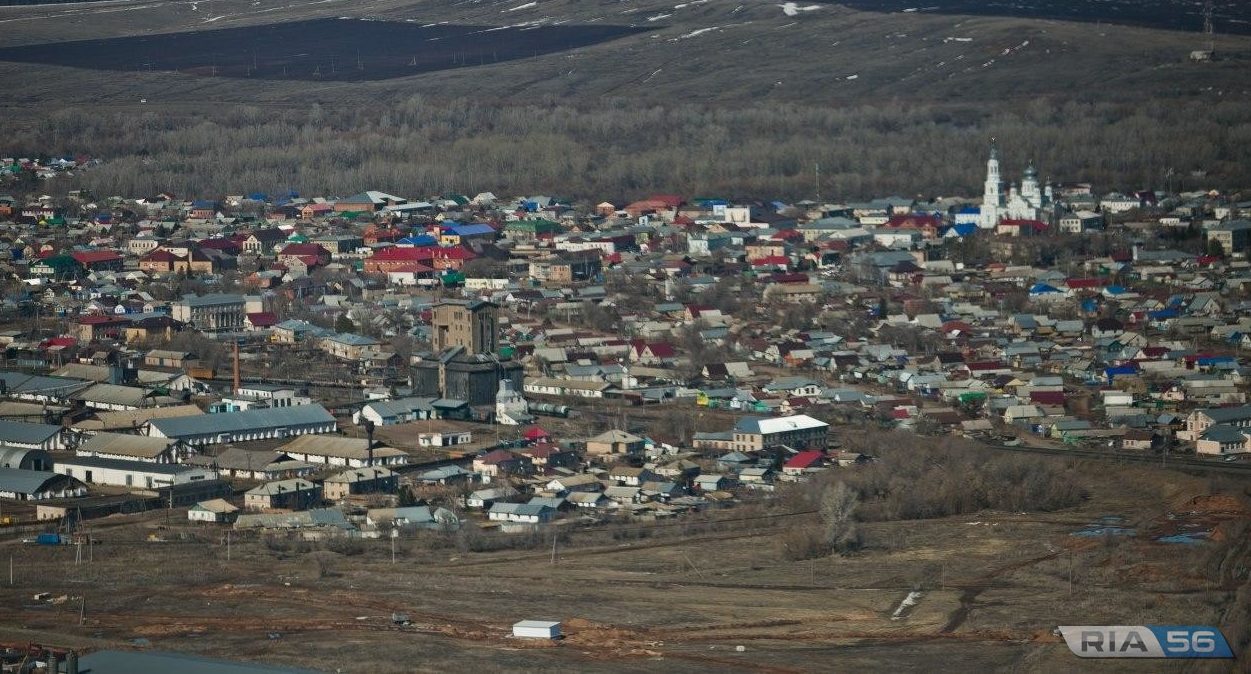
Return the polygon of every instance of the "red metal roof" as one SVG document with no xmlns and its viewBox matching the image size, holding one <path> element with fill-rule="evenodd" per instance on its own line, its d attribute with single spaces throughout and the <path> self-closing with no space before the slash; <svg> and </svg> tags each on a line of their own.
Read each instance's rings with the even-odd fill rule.
<svg viewBox="0 0 1251 674">
<path fill-rule="evenodd" d="M 929 214 L 911 214 L 907 215 L 895 215 L 890 217 L 885 225 L 894 228 L 910 228 L 914 229 L 937 228 L 942 225 L 942 220 L 940 216 Z"/>
<path fill-rule="evenodd" d="M 162 262 L 170 262 L 185 259 L 165 249 L 157 249 L 146 255 L 142 259 L 143 261 Z"/>
<path fill-rule="evenodd" d="M 545 430 L 538 426 L 532 426 L 523 433 L 523 437 L 528 440 L 537 440 L 537 439 L 550 437 L 550 434 Z"/>
<path fill-rule="evenodd" d="M 260 327 L 270 327 L 279 323 L 277 316 L 271 312 L 247 313 L 247 319 L 253 326 Z"/>
<path fill-rule="evenodd" d="M 1052 406 L 1064 406 L 1066 397 L 1063 391 L 1032 391 L 1030 394 L 1030 402 L 1038 404 Z"/>
<path fill-rule="evenodd" d="M 823 452 L 816 450 L 809 450 L 800 452 L 789 459 L 783 464 L 785 468 L 806 469 L 818 465 L 824 460 L 825 456 Z"/>
<path fill-rule="evenodd" d="M 102 251 L 76 251 L 69 254 L 81 264 L 86 265 L 102 262 L 109 262 L 123 259 L 116 251 L 100 250 Z"/>
</svg>

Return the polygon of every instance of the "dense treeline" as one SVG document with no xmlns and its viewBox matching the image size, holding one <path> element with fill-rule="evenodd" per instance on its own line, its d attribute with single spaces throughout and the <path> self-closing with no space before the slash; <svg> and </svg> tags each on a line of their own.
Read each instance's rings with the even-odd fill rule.
<svg viewBox="0 0 1251 674">
<path fill-rule="evenodd" d="M 372 187 L 411 196 L 453 192 L 544 193 L 584 198 L 630 198 L 657 191 L 730 196 L 814 197 L 817 190 L 816 167 L 819 163 L 821 197 L 847 199 L 889 194 L 978 194 L 989 136 L 1000 138 L 1006 179 L 1017 179 L 1027 160 L 1034 157 L 1043 175 L 1056 180 L 1093 182 L 1101 189 L 1236 187 L 1251 185 L 1251 107 L 1235 103 L 1094 104 L 1040 100 L 999 113 L 972 106 L 911 104 L 903 100 L 840 108 L 757 103 L 740 106 L 676 105 L 640 107 L 624 100 L 588 105 L 550 101 L 525 105 L 485 105 L 464 100 L 433 100 L 415 95 L 395 105 L 289 108 L 234 107 L 187 112 L 142 109 L 138 112 L 68 108 L 31 121 L 0 119 L 0 155 L 91 153 L 109 164 L 55 188 L 85 187 L 99 194 L 135 195 L 163 190 L 194 196 L 294 189 L 306 194 L 345 194 Z"/>
<path fill-rule="evenodd" d="M 850 471 L 838 471 L 830 474 L 826 484 L 816 483 L 815 489 L 822 495 L 840 483 L 849 488 L 861 499 L 856 517 L 864 522 L 937 518 L 971 513 L 987 509 L 1017 512 L 1053 511 L 1077 505 L 1088 496 L 1072 465 L 1039 457 L 1004 453 L 958 437 L 924 438 L 907 432 L 864 429 L 861 433 L 844 435 L 847 449 L 866 452 L 878 457 L 877 461 Z"/>
<path fill-rule="evenodd" d="M 1069 469 L 1036 457 L 995 454 L 993 450 L 947 449 L 917 446 L 910 451 L 893 453 L 882 461 L 855 472 L 845 480 L 846 484 L 862 498 L 862 518 L 871 520 L 925 519 L 978 512 L 985 509 L 1018 512 L 1052 511 L 1076 505 L 1087 495 Z"/>
<path fill-rule="evenodd" d="M 1016 512 L 1048 512 L 1079 505 L 1088 495 L 1072 466 L 1031 456 L 1004 454 L 956 437 L 925 438 L 906 432 L 864 428 L 861 433 L 844 435 L 849 449 L 867 452 L 877 457 L 875 462 L 848 470 L 831 471 L 787 494 L 797 509 L 816 509 L 819 513 L 815 525 L 794 527 L 778 538 L 780 556 L 792 560 L 809 559 L 858 550 L 866 541 L 857 523 L 940 518 L 989 510 Z"/>
</svg>

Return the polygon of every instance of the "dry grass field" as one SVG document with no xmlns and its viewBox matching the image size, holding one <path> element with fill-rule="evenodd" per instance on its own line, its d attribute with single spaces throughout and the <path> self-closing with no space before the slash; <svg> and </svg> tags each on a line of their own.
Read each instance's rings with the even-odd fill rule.
<svg viewBox="0 0 1251 674">
<path fill-rule="evenodd" d="M 431 534 L 401 540 L 396 564 L 391 562 L 389 541 L 369 541 L 360 547 L 233 539 L 228 562 L 222 531 L 176 524 L 158 532 L 168 543 L 145 542 L 164 515 L 100 530 L 92 563 L 75 564 L 74 548 L 1 544 L 0 557 L 13 555 L 17 584 L 0 586 L 0 641 L 34 641 L 84 647 L 146 647 L 345 671 L 799 671 L 900 670 L 1025 671 L 1075 671 L 1077 663 L 1051 630 L 1066 624 L 1225 624 L 1239 583 L 1229 569 L 1246 563 L 1246 541 L 1221 540 L 1249 517 L 1236 484 L 1214 486 L 1208 480 L 1149 468 L 1121 468 L 1114 476 L 1091 476 L 1091 498 L 1079 507 L 1044 515 L 993 512 L 936 520 L 866 524 L 866 548 L 859 553 L 800 562 L 785 561 L 775 534 L 781 527 L 811 525 L 806 516 L 729 522 L 719 527 L 631 525 L 633 534 L 574 533 L 564 536 L 554 558 L 544 542 L 531 549 L 472 554 Z M 509 637 L 510 624 L 521 619 L 561 619 L 567 638 L 555 643 L 520 642 Z M 1214 531 L 1211 543 L 1172 546 L 1152 540 L 1177 526 L 1180 519 L 1202 522 Z M 1108 515 L 1122 515 L 1133 536 L 1085 537 L 1072 534 Z M 36 591 L 67 598 L 56 605 L 31 601 Z M 1137 665 L 1104 661 L 1105 671 L 1142 671 Z M 1229 663 L 1190 666 L 1186 671 L 1229 671 Z M 395 611 L 409 615 L 409 627 L 390 624 Z M 895 613 L 913 591 L 921 592 L 914 606 Z M 726 509 L 713 517 L 734 518 L 742 513 Z"/>
</svg>

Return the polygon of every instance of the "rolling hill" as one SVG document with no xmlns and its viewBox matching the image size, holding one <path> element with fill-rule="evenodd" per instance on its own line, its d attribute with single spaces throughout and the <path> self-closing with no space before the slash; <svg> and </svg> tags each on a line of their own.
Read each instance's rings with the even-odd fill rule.
<svg viewBox="0 0 1251 674">
<path fill-rule="evenodd" d="M 1033 0 L 1029 7 L 941 0 L 913 9 L 896 0 L 852 0 L 848 3 L 700 0 L 127 0 L 0 8 L 0 74 L 8 95 L 0 99 L 0 153 L 87 152 L 111 158 L 108 167 L 83 178 L 84 185 L 114 194 L 165 188 L 189 194 L 288 188 L 348 193 L 372 186 L 405 193 L 484 190 L 631 196 L 653 190 L 813 196 L 813 166 L 823 165 L 826 194 L 865 196 L 895 192 L 974 193 L 980 183 L 986 137 L 997 135 L 1016 164 L 1033 157 L 1053 179 L 1094 181 L 1104 189 L 1164 187 L 1164 176 L 1177 176 L 1173 187 L 1251 186 L 1251 86 L 1244 77 L 1251 62 L 1251 37 L 1220 32 L 1251 12 L 1244 4 L 1218 3 L 1215 61 L 1195 64 L 1188 55 L 1208 44 L 1194 2 L 1149 0 L 1159 19 L 1154 24 L 1129 1 Z M 1028 16 L 994 16 L 995 10 Z"/>
<path fill-rule="evenodd" d="M 645 102 L 701 101 L 840 104 L 888 99 L 982 103 L 1053 95 L 1082 100 L 1204 95 L 1211 86 L 1223 96 L 1246 96 L 1240 82 L 1251 54 L 1251 39 L 1232 35 L 1217 35 L 1222 59 L 1210 64 L 1189 64 L 1187 55 L 1206 41 L 1196 33 L 1089 22 L 1098 16 L 1087 11 L 1080 22 L 913 11 L 864 11 L 865 6 L 894 7 L 902 3 L 857 1 L 855 5 L 755 2 L 744 0 L 544 0 L 412 1 L 284 0 L 136 0 L 121 2 L 0 8 L 0 72 L 22 105 L 63 101 L 87 91 L 95 103 L 230 101 L 255 103 L 332 102 L 354 97 L 397 98 L 420 92 L 495 100 L 626 97 Z M 334 79 L 327 59 L 296 73 L 299 54 L 316 56 L 333 36 L 358 32 L 361 20 L 376 24 L 357 42 L 366 48 L 366 58 L 354 58 L 350 41 L 344 42 Z M 286 77 L 256 69 L 215 67 L 214 59 L 254 59 L 258 51 L 262 60 L 292 62 Z M 129 58 L 143 42 L 159 39 L 182 59 Z M 1049 2 L 1053 5 L 1099 7 L 1115 19 L 1117 3 Z M 339 19 L 341 28 L 323 21 L 305 30 L 288 30 L 293 21 Z M 433 40 L 413 35 L 413 28 L 439 29 Z M 969 4 L 950 1 L 938 8 L 953 12 Z M 88 51 L 73 42 L 97 40 Z M 410 76 L 401 65 L 418 61 Z"/>
</svg>

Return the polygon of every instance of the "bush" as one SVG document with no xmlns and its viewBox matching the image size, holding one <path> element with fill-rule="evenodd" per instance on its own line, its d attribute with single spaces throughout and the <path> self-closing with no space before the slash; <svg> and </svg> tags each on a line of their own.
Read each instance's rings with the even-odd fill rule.
<svg viewBox="0 0 1251 674">
<path fill-rule="evenodd" d="M 342 537 L 344 538 L 332 538 L 325 541 L 324 546 L 325 550 L 347 556 L 356 556 L 364 554 L 366 550 L 364 542 L 358 539 Z"/>
<path fill-rule="evenodd" d="M 779 549 L 782 557 L 790 561 L 800 561 L 819 558 L 829 555 L 833 549 L 823 537 L 820 527 L 808 525 L 800 527 L 795 527 L 783 533 L 778 540 Z"/>
</svg>

